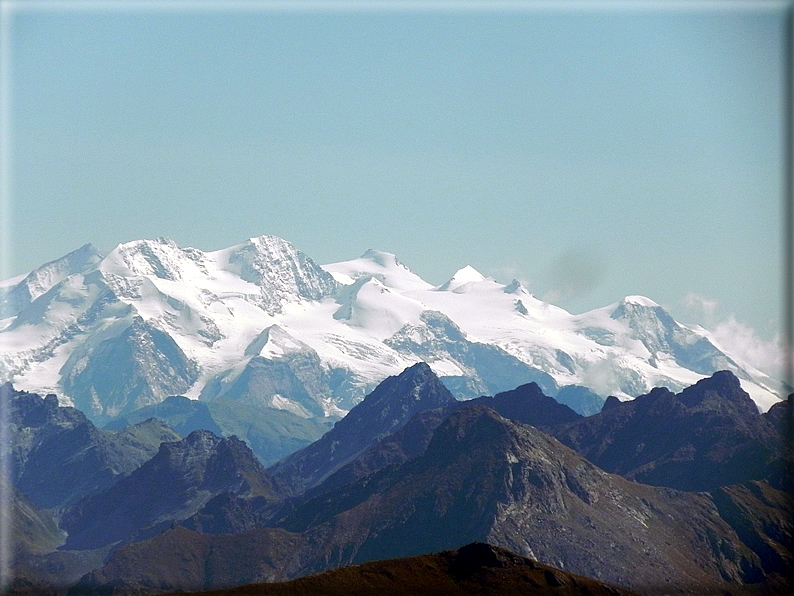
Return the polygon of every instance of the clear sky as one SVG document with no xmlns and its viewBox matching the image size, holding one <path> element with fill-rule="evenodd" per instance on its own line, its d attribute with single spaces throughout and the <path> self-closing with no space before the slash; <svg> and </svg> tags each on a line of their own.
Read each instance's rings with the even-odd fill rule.
<svg viewBox="0 0 794 596">
<path fill-rule="evenodd" d="M 280 235 L 321 263 L 354 258 L 370 247 L 392 252 L 427 281 L 440 284 L 467 263 L 505 283 L 517 277 L 539 296 L 577 313 L 608 304 L 630 293 L 650 296 L 684 322 L 703 323 L 752 342 L 771 339 L 782 330 L 782 3 L 719 5 L 700 10 L 627 9 L 521 8 L 437 10 L 437 5 L 395 10 L 393 5 L 344 10 L 249 9 L 170 11 L 29 9 L 20 1 L 7 11 L 11 177 L 9 274 L 20 274 L 90 241 L 104 252 L 133 239 L 168 236 L 181 245 L 213 251 L 261 234 Z"/>
</svg>

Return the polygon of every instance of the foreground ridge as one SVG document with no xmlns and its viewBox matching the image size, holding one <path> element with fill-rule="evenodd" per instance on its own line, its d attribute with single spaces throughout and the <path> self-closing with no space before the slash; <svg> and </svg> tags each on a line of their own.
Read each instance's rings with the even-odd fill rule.
<svg viewBox="0 0 794 596">
<path fill-rule="evenodd" d="M 742 453 L 763 453 L 765 440 L 758 432 L 776 433 L 783 404 L 762 416 L 730 372 L 716 374 L 676 394 L 660 389 L 629 403 L 608 403 L 600 415 L 585 418 L 556 402 L 532 382 L 505 393 L 463 402 L 455 400 L 427 364 L 419 363 L 386 380 L 321 439 L 266 471 L 243 441 L 195 428 L 183 440 L 154 418 L 118 431 L 98 430 L 77 409 L 59 406 L 55 395 L 44 398 L 2 386 L 10 408 L 15 440 L 14 466 L 21 474 L 9 488 L 16 500 L 14 526 L 22 537 L 15 566 L 22 590 L 24 581 L 90 594 L 197 591 L 295 579 L 346 566 L 439 553 L 471 543 L 487 543 L 553 567 L 645 594 L 744 593 L 786 594 L 781 582 L 792 568 L 794 539 L 790 496 L 776 479 L 784 464 L 778 452 L 765 471 Z M 671 469 L 661 486 L 643 485 L 600 468 L 583 457 L 584 443 L 575 451 L 548 435 L 576 429 L 595 446 L 633 439 L 642 450 L 625 443 L 630 454 L 652 453 L 658 469 Z M 685 453 L 695 453 L 701 476 L 716 479 L 726 452 L 745 471 L 708 492 L 672 490 L 680 475 L 666 464 L 669 453 L 686 466 Z M 72 471 L 65 492 L 76 496 L 43 508 L 39 489 L 59 466 Z M 504 568 L 512 559 L 481 545 L 469 567 Z M 691 445 L 672 436 L 672 427 L 686 428 L 688 419 L 697 419 L 710 431 Z M 626 414 L 636 411 L 669 413 L 673 422 L 629 422 L 630 434 L 620 439 Z M 47 447 L 61 436 L 71 447 L 60 451 Z M 175 416 L 185 430 L 201 421 Z M 120 463 L 128 466 L 113 477 L 106 471 Z M 437 564 L 429 577 L 440 582 Z M 103 479 L 86 485 L 82 476 Z M 724 441 L 741 434 L 739 443 Z M 632 466 L 620 473 L 632 476 Z"/>
<path fill-rule="evenodd" d="M 566 572 L 486 543 L 473 543 L 458 549 L 425 556 L 380 561 L 342 568 L 284 583 L 257 584 L 201 593 L 207 596 L 292 596 L 305 595 L 328 596 L 359 594 L 375 594 L 383 596 L 424 596 L 429 595 L 462 596 L 472 594 L 487 596 L 536 595 L 629 596 L 635 593 L 605 583 Z"/>
</svg>

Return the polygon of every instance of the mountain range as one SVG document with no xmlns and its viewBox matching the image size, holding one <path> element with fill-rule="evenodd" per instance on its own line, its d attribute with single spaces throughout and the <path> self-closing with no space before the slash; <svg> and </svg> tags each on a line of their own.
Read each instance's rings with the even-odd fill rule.
<svg viewBox="0 0 794 596">
<path fill-rule="evenodd" d="M 36 485 L 15 485 L 26 526 L 24 547 L 15 566 L 21 580 L 71 587 L 71 594 L 146 593 L 227 588 L 259 582 L 283 581 L 346 566 L 436 553 L 482 542 L 557 569 L 560 586 L 570 581 L 569 572 L 639 593 L 786 594 L 786 575 L 792 571 L 794 536 L 790 490 L 780 474 L 791 462 L 778 427 L 786 401 L 762 415 L 732 372 L 719 372 L 675 394 L 658 388 L 632 401 L 608 400 L 599 414 L 585 418 L 543 393 L 536 382 L 500 394 L 466 401 L 455 400 L 429 366 L 421 362 L 384 381 L 320 439 L 265 469 L 244 442 L 195 429 L 183 439 L 150 432 L 163 426 L 155 419 L 117 431 L 99 430 L 75 409 L 58 405 L 54 396 L 42 397 L 3 386 L 19 436 L 31 436 L 24 449 L 14 453 L 14 465 L 35 478 L 38 465 L 47 470 L 72 462 L 76 452 L 47 450 L 47 438 L 60 431 L 67 445 L 83 437 L 79 455 L 98 450 L 112 440 L 124 445 L 130 428 L 146 439 L 149 458 L 136 466 L 129 464 L 106 483 L 84 483 L 80 477 L 96 478 L 107 457 L 74 468 L 72 484 L 83 492 L 51 508 L 35 505 Z M 635 481 L 646 472 L 648 485 Z M 47 463 L 34 454 L 48 453 Z"/>
<path fill-rule="evenodd" d="M 457 399 L 493 395 L 531 382 L 582 414 L 594 414 L 610 394 L 626 401 L 660 386 L 676 392 L 719 370 L 730 370 L 763 411 L 785 396 L 780 384 L 725 350 L 705 328 L 678 323 L 660 305 L 642 296 L 629 296 L 612 305 L 577 315 L 537 299 L 518 282 L 502 285 L 466 266 L 438 287 L 424 281 L 390 253 L 369 250 L 357 259 L 320 266 L 285 240 L 264 235 L 213 253 L 182 247 L 167 239 L 141 240 L 119 245 L 105 257 L 89 244 L 27 274 L 0 283 L 0 379 L 27 391 L 57 394 L 63 405 L 74 405 L 99 425 L 177 395 L 283 413 L 297 428 L 302 420 L 331 420 L 342 416 L 385 379 L 423 360 Z M 271 462 L 284 454 L 276 449 L 266 456 Z"/>
</svg>

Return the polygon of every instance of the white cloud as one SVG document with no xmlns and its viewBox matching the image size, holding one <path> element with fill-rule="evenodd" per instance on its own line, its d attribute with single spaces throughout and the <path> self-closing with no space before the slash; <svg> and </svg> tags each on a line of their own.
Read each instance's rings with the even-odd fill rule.
<svg viewBox="0 0 794 596">
<path fill-rule="evenodd" d="M 582 383 L 596 393 L 603 396 L 611 395 L 620 392 L 619 371 L 619 361 L 614 354 L 607 354 L 606 357 L 592 364 L 583 371 L 582 376 Z"/>
<path fill-rule="evenodd" d="M 718 304 L 716 300 L 712 300 L 695 293 L 688 293 L 683 299 L 684 304 L 692 313 L 700 318 L 703 318 L 707 323 L 713 321 Z"/>
<path fill-rule="evenodd" d="M 712 331 L 715 340 L 730 354 L 742 359 L 759 370 L 776 379 L 781 379 L 784 373 L 784 365 L 785 357 L 782 336 L 778 334 L 770 341 L 762 339 L 753 328 L 738 321 L 732 314 L 728 319 L 717 324 Z"/>
<path fill-rule="evenodd" d="M 720 348 L 732 356 L 752 366 L 773 378 L 779 380 L 783 378 L 785 357 L 782 335 L 778 333 L 770 340 L 762 338 L 754 328 L 737 320 L 733 314 L 722 316 L 718 313 L 720 306 L 718 301 L 695 293 L 689 293 L 680 301 L 691 317 L 710 330 L 713 338 Z"/>
</svg>

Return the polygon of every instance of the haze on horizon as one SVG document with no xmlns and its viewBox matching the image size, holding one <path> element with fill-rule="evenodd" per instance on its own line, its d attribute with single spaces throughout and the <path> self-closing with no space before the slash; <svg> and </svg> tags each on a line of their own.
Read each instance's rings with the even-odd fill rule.
<svg viewBox="0 0 794 596">
<path fill-rule="evenodd" d="M 765 9 L 680 11 L 458 11 L 300 10 L 176 12 L 32 10 L 20 6 L 10 13 L 12 201 L 11 254 L 4 277 L 20 274 L 90 242 L 106 253 L 121 242 L 167 235 L 181 245 L 213 251 L 264 234 L 280 235 L 321 264 L 355 258 L 369 248 L 392 252 L 423 278 L 438 285 L 466 264 L 505 283 L 517 277 L 537 296 L 576 313 L 603 306 L 632 293 L 650 296 L 682 321 L 720 329 L 764 360 L 782 325 L 782 3 Z"/>
</svg>

